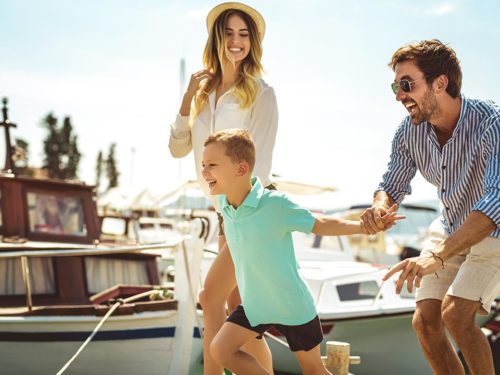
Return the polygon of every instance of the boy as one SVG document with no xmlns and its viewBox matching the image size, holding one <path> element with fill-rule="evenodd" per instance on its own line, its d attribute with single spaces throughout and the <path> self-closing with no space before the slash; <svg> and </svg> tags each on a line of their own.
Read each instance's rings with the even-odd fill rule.
<svg viewBox="0 0 500 375">
<path fill-rule="evenodd" d="M 217 132 L 208 137 L 204 145 L 202 163 L 203 169 L 202 173 L 209 186 L 211 195 L 220 195 L 219 202 L 224 221 L 224 229 L 235 268 L 237 282 L 243 302 L 228 318 L 211 343 L 210 348 L 213 358 L 221 365 L 240 375 L 270 374 L 253 357 L 240 349 L 245 343 L 273 327 L 283 333 L 299 362 L 304 374 L 330 374 L 321 362 L 320 345 L 323 337 L 313 298 L 305 281 L 300 274 L 294 252 L 291 231 L 311 232 L 322 235 L 344 235 L 364 233 L 359 222 L 328 217 L 316 218 L 307 210 L 299 207 L 288 199 L 283 193 L 264 189 L 258 178 L 251 177 L 255 159 L 255 149 L 247 130 L 231 129 Z M 401 217 L 396 215 L 397 206 L 392 206 L 383 218 L 385 230 Z"/>
</svg>

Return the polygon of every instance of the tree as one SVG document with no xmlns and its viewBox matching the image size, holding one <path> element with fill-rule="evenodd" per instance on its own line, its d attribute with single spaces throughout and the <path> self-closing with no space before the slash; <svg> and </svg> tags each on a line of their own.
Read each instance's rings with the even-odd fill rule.
<svg viewBox="0 0 500 375">
<path fill-rule="evenodd" d="M 20 175 L 24 175 L 31 176 L 32 174 L 29 167 L 29 143 L 23 139 L 19 138 L 16 138 L 14 147 L 12 145 L 12 157 L 16 172 L 16 174 Z"/>
<path fill-rule="evenodd" d="M 77 178 L 77 172 L 81 154 L 79 151 L 77 143 L 78 137 L 73 132 L 73 128 L 69 117 L 65 117 L 61 128 L 58 127 L 58 119 L 50 112 L 43 120 L 42 125 L 46 127 L 49 133 L 44 141 L 44 151 L 45 153 L 44 166 L 48 171 L 49 178 L 66 179 L 73 179 Z"/>
<path fill-rule="evenodd" d="M 114 142 L 110 147 L 108 157 L 106 161 L 106 172 L 108 180 L 108 191 L 110 188 L 117 187 L 118 185 L 118 180 L 120 173 L 118 172 L 116 160 L 115 155 L 115 151 L 116 145 Z"/>
<path fill-rule="evenodd" d="M 99 150 L 96 163 L 96 180 L 95 184 L 98 191 L 101 182 L 102 172 L 102 167 L 104 162 L 103 158 L 103 154 L 101 150 Z"/>
</svg>

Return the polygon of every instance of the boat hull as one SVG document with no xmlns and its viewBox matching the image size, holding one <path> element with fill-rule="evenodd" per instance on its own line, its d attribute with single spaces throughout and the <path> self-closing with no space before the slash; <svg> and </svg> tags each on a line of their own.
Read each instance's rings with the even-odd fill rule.
<svg viewBox="0 0 500 375">
<path fill-rule="evenodd" d="M 68 369 L 67 374 L 102 374 L 110 372 L 124 374 L 166 374 L 172 361 L 175 331 L 178 315 L 176 310 L 148 312 L 130 315 L 110 317 L 98 333 Z M 8 317 L 0 318 L 0 361 L 3 375 L 34 374 L 56 374 L 74 354 L 92 331 L 102 317 L 84 316 L 64 316 L 32 317 Z M 191 361 L 191 369 L 201 360 L 202 345 L 198 330 L 195 328 Z"/>
</svg>

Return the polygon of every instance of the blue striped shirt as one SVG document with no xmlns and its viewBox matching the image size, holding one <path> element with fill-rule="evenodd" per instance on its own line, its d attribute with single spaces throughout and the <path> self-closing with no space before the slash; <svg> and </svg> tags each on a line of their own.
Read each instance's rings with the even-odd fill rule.
<svg viewBox="0 0 500 375">
<path fill-rule="evenodd" d="M 404 119 L 395 134 L 388 168 L 379 186 L 376 191 L 384 191 L 390 195 L 396 203 L 401 203 L 405 195 L 411 193 L 410 182 L 418 170 L 424 178 L 438 188 L 438 196 L 443 206 L 441 221 L 446 231 L 450 234 L 458 229 L 473 210 L 481 212 L 490 218 L 497 227 L 490 236 L 500 238 L 500 108 L 494 102 L 469 99 L 462 95 L 461 111 L 459 119 L 451 137 L 441 150 L 435 131 L 429 122 L 424 122 L 416 126 L 412 124 L 409 115 Z"/>
</svg>

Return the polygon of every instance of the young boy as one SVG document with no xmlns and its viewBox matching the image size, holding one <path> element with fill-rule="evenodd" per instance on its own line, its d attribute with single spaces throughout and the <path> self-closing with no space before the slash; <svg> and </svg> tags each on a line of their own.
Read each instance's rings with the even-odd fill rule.
<svg viewBox="0 0 500 375">
<path fill-rule="evenodd" d="M 273 327 L 277 329 L 287 338 L 290 348 L 297 357 L 304 374 L 330 374 L 321 362 L 320 345 L 323 337 L 313 298 L 307 285 L 300 273 L 294 253 L 291 231 L 312 232 L 321 235 L 346 235 L 363 233 L 361 223 L 329 217 L 316 218 L 307 210 L 296 205 L 283 193 L 264 189 L 259 179 L 251 177 L 255 159 L 255 148 L 247 131 L 238 128 L 216 132 L 205 141 L 202 160 L 203 168 L 202 175 L 209 185 L 211 195 L 220 195 L 219 202 L 224 221 L 224 230 L 234 264 L 237 282 L 243 302 L 228 318 L 210 345 L 211 354 L 219 364 L 240 375 L 270 374 L 253 357 L 240 349 L 245 343 Z M 393 206 L 383 218 L 386 230 L 402 217 L 396 215 L 397 206 Z"/>
</svg>

